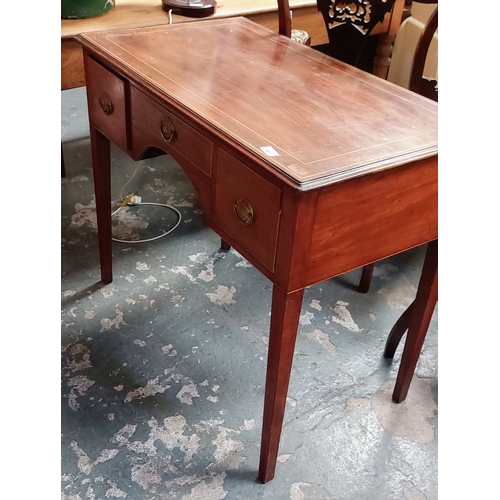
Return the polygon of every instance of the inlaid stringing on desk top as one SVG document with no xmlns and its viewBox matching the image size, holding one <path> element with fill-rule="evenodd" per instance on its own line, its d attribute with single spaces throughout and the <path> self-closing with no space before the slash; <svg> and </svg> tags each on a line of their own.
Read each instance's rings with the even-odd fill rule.
<svg viewBox="0 0 500 500">
<path fill-rule="evenodd" d="M 264 483 L 274 477 L 297 330 L 305 287 L 431 241 L 408 327 L 407 336 L 394 396 L 399 402 L 405 399 L 437 295 L 437 104 L 316 52 L 241 17 L 169 26 L 82 35 L 78 38 L 84 47 L 102 282 L 112 282 L 112 247 L 110 147 L 111 141 L 137 160 L 147 151 L 170 153 L 177 160 L 196 188 L 207 224 L 273 282 L 273 288 L 259 474 Z"/>
<path fill-rule="evenodd" d="M 304 189 L 437 155 L 437 107 L 436 103 L 279 36 L 243 18 L 232 19 L 147 28 L 135 31 L 119 31 L 81 35 L 81 42 L 104 54 L 124 71 L 134 76 L 135 81 L 155 88 L 263 158 Z M 189 58 L 186 57 L 185 46 L 189 46 Z"/>
</svg>

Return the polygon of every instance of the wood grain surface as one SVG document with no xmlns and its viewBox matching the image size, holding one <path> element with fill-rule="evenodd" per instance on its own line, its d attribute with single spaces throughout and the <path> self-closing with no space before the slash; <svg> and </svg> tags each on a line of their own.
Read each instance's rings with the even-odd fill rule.
<svg viewBox="0 0 500 500">
<path fill-rule="evenodd" d="M 217 21 L 147 28 L 135 31 L 86 34 L 79 37 L 80 42 L 109 57 L 138 81 L 152 87 L 218 130 L 229 136 L 279 170 L 304 189 L 387 168 L 437 154 L 437 105 L 427 99 L 291 41 L 243 18 L 231 18 Z M 185 55 L 186 43 L 190 46 L 189 59 Z"/>
<path fill-rule="evenodd" d="M 112 264 L 110 168 L 110 139 L 134 159 L 164 151 L 175 157 L 195 187 L 208 225 L 222 237 L 224 247 L 231 245 L 274 283 L 259 471 L 262 483 L 274 478 L 296 336 L 305 287 L 413 247 L 431 242 L 414 308 L 410 314 L 407 345 L 403 353 L 395 400 L 402 401 L 406 396 L 437 296 L 437 204 L 438 184 L 437 103 L 323 55 L 242 17 L 183 24 L 79 35 L 90 77 L 88 95 L 102 282 L 112 281 Z"/>
</svg>

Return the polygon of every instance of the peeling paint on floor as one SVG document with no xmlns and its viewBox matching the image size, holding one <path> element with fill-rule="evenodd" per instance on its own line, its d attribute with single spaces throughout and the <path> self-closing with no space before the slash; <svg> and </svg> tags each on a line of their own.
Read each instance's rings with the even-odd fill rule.
<svg viewBox="0 0 500 500">
<path fill-rule="evenodd" d="M 358 325 L 354 321 L 351 314 L 348 309 L 349 304 L 344 301 L 337 301 L 334 310 L 337 316 L 332 316 L 331 320 L 337 323 L 354 332 L 359 332 L 361 331 Z"/>
<path fill-rule="evenodd" d="M 380 391 L 375 396 L 371 402 L 383 426 L 395 436 L 403 437 L 407 437 L 419 443 L 426 443 L 431 442 L 434 438 L 434 428 L 430 421 L 437 416 L 437 407 L 433 397 L 431 388 L 433 381 L 416 377 L 412 380 L 411 389 L 406 400 L 399 404 L 392 403 L 392 394 L 394 387 L 394 381 L 389 381 L 381 387 Z"/>
</svg>

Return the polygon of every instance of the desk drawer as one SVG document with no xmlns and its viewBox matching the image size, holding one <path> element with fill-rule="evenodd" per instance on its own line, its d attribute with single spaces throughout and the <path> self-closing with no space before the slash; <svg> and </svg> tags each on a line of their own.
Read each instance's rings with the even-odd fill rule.
<svg viewBox="0 0 500 500">
<path fill-rule="evenodd" d="M 180 154 L 208 176 L 211 177 L 212 149 L 212 142 L 181 119 L 162 106 L 158 104 L 135 87 L 131 87 L 131 111 L 133 119 L 132 139 L 135 149 L 153 146 L 161 149 L 176 158 L 176 154 Z"/>
<path fill-rule="evenodd" d="M 125 82 L 118 77 L 90 58 L 86 58 L 86 65 L 87 95 L 90 119 L 94 124 L 105 136 L 122 149 L 127 150 Z"/>
<path fill-rule="evenodd" d="M 222 229 L 270 271 L 274 272 L 276 249 L 281 206 L 281 190 L 260 176 L 224 150 L 219 149 L 217 168 L 215 216 L 215 222 Z"/>
</svg>

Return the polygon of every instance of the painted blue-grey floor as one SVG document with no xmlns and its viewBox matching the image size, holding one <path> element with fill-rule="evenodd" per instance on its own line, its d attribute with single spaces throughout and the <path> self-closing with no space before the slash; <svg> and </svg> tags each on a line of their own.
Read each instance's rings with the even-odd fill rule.
<svg viewBox="0 0 500 500">
<path fill-rule="evenodd" d="M 156 237 L 175 225 L 178 216 L 163 205 L 173 206 L 182 214 L 180 225 L 169 235 L 144 243 L 114 242 L 114 281 L 104 286 L 100 278 L 85 88 L 62 92 L 62 137 L 67 176 L 62 178 L 61 391 L 61 499 L 68 500 L 123 498 L 130 500 L 176 499 L 183 500 L 253 499 L 302 500 L 324 499 L 429 500 L 438 499 L 437 389 L 438 385 L 437 312 L 436 308 L 407 400 L 397 406 L 391 400 L 402 344 L 391 365 L 382 356 L 388 332 L 415 295 L 426 248 L 420 247 L 377 263 L 370 291 L 362 295 L 356 290 L 360 269 L 306 289 L 304 297 L 275 479 L 263 486 L 257 480 L 272 284 L 234 250 L 220 251 L 220 238 L 206 226 L 195 193 L 180 167 L 169 156 L 134 162 L 112 147 L 112 197 L 115 208 L 126 194 L 137 191 L 143 202 L 160 203 L 124 208 L 113 217 L 115 238 L 132 242 Z"/>
</svg>

